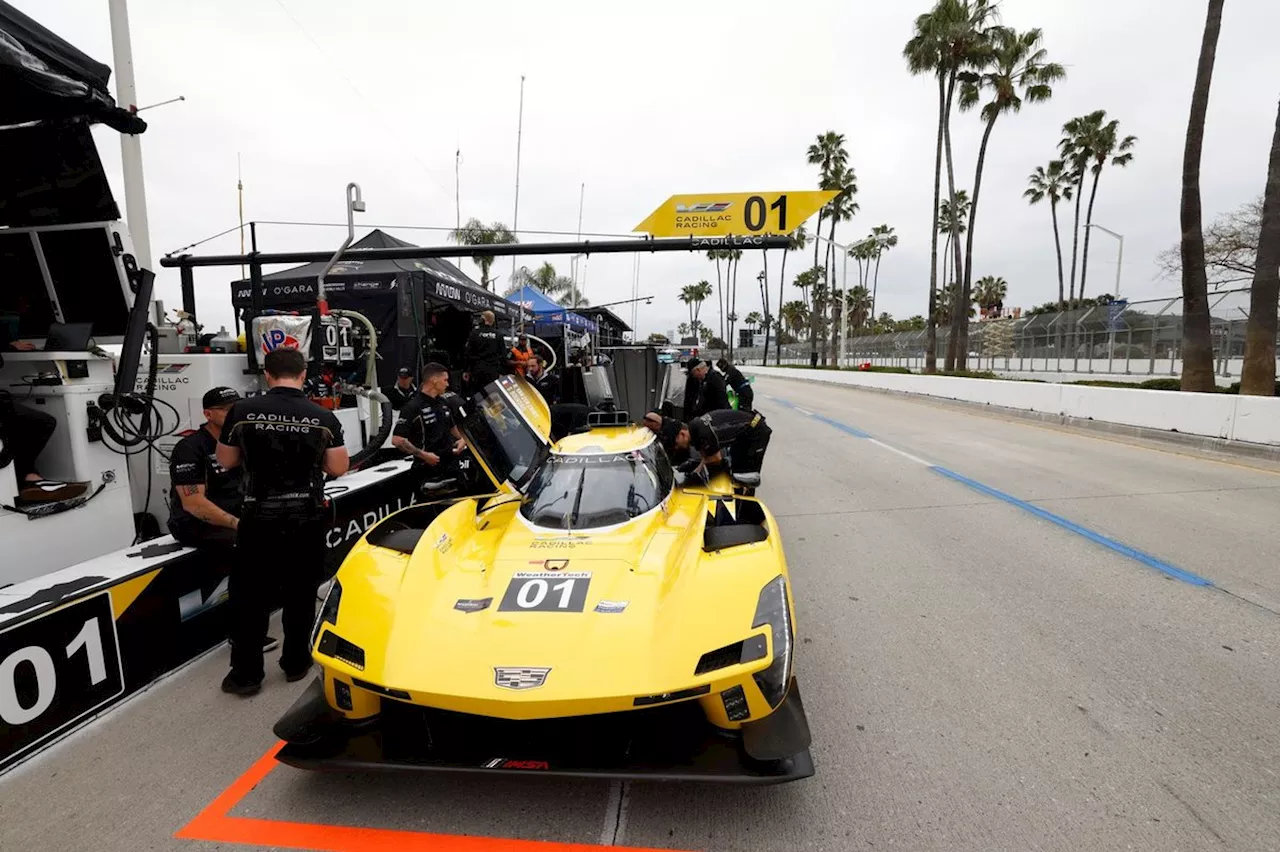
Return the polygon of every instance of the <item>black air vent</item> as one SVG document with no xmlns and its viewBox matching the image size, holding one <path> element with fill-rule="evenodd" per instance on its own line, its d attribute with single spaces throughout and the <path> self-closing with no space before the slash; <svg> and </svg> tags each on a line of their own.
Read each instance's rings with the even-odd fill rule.
<svg viewBox="0 0 1280 852">
<path fill-rule="evenodd" d="M 342 638 L 331 630 L 324 633 L 317 648 L 319 653 L 342 661 L 360 670 L 365 669 L 365 650 Z"/>
<path fill-rule="evenodd" d="M 740 641 L 707 653 L 703 655 L 699 661 L 695 670 L 695 675 L 699 675 L 736 665 L 741 661 L 743 642 Z"/>
</svg>

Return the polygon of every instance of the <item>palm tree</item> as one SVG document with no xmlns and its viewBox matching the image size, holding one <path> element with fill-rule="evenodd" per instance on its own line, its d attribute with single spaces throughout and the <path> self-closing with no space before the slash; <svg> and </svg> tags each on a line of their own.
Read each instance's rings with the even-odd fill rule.
<svg viewBox="0 0 1280 852">
<path fill-rule="evenodd" d="M 995 16 L 995 8 L 984 0 L 976 0 L 973 6 L 966 0 L 939 0 L 931 11 L 916 18 L 913 35 L 904 48 L 903 54 L 911 74 L 935 76 L 938 89 L 938 122 L 935 153 L 934 192 L 931 216 L 940 208 L 942 167 L 945 150 L 951 208 L 956 208 L 956 193 L 950 141 L 950 119 L 957 76 L 962 68 L 971 62 L 974 45 L 987 22 Z M 936 300 L 938 293 L 938 246 L 937 231 L 931 227 L 931 255 L 925 373 L 936 372 Z M 951 239 L 956 240 L 955 224 L 951 223 Z"/>
<path fill-rule="evenodd" d="M 517 243 L 518 239 L 503 223 L 495 222 L 491 225 L 486 225 L 477 218 L 470 218 L 466 224 L 450 233 L 450 238 L 457 244 L 471 246 L 481 246 Z M 473 260 L 480 269 L 483 287 L 492 290 L 493 280 L 489 278 L 489 272 L 495 259 L 494 255 L 474 255 Z"/>
<path fill-rule="evenodd" d="M 794 337 L 807 325 L 808 317 L 808 306 L 804 300 L 791 300 L 780 307 L 780 317 L 784 325 Z"/>
<path fill-rule="evenodd" d="M 727 250 L 717 250 L 713 249 L 706 252 L 707 258 L 715 263 L 717 278 L 715 291 L 717 296 L 719 308 L 718 311 L 718 318 L 720 335 L 723 339 L 724 331 L 724 307 L 725 303 L 722 284 L 720 262 L 726 258 L 727 254 Z"/>
<path fill-rule="evenodd" d="M 848 153 L 845 147 L 845 136 L 830 130 L 817 136 L 815 142 L 809 146 L 806 154 L 807 162 L 820 167 L 820 189 L 843 191 L 846 185 L 843 179 L 848 160 Z M 812 292 L 814 300 L 810 314 L 811 361 L 816 360 L 820 315 L 817 303 L 818 291 L 816 287 Z M 821 236 L 823 219 L 834 211 L 834 201 L 820 211 L 815 234 Z M 814 267 L 819 265 L 819 240 L 815 240 L 814 253 Z"/>
<path fill-rule="evenodd" d="M 778 303 L 780 312 L 784 301 L 785 274 L 786 260 L 791 252 L 802 250 L 806 247 L 808 236 L 805 226 L 801 224 L 790 236 L 790 241 L 788 249 L 783 255 L 778 295 Z M 781 351 L 778 347 L 775 358 L 775 364 L 780 366 Z"/>
<path fill-rule="evenodd" d="M 1028 177 L 1028 189 L 1023 193 L 1031 205 L 1037 204 L 1046 198 L 1049 200 L 1054 234 L 1059 288 L 1059 311 L 1065 310 L 1065 288 L 1061 241 L 1056 209 L 1060 200 L 1071 201 L 1074 190 L 1063 160 L 1052 160 L 1047 167 L 1039 167 Z"/>
<path fill-rule="evenodd" d="M 1076 181 L 1076 202 L 1075 227 L 1077 231 L 1073 241 L 1072 271 L 1069 298 L 1083 298 L 1087 272 L 1088 249 L 1090 243 L 1092 215 L 1100 175 L 1107 164 L 1124 167 L 1133 159 L 1132 149 L 1138 140 L 1133 136 L 1119 137 L 1118 120 L 1107 121 L 1105 109 L 1073 119 L 1063 126 L 1064 136 L 1060 143 L 1060 150 L 1064 159 L 1071 165 Z M 1077 293 L 1075 287 L 1076 249 L 1079 239 L 1079 220 L 1086 172 L 1091 172 L 1094 178 L 1088 208 L 1084 233 L 1084 253 L 1080 263 L 1080 285 Z"/>
<path fill-rule="evenodd" d="M 530 286 L 549 296 L 559 296 L 565 294 L 571 294 L 574 288 L 574 283 L 572 279 L 558 274 L 551 262 L 544 262 L 537 270 L 532 272 L 526 267 L 519 268 L 513 276 L 510 285 L 504 293 L 504 297 L 509 297 L 516 294 L 523 287 Z"/>
<path fill-rule="evenodd" d="M 876 241 L 875 268 L 872 287 L 872 293 L 871 314 L 875 315 L 875 306 L 878 287 L 878 275 L 881 259 L 884 253 L 896 247 L 899 241 L 894 228 L 886 224 L 873 227 L 872 236 Z"/>
<path fill-rule="evenodd" d="M 689 336 L 691 334 L 692 330 L 690 323 L 680 323 L 677 328 L 677 333 L 681 338 Z"/>
<path fill-rule="evenodd" d="M 746 315 L 743 321 L 745 325 L 754 335 L 755 331 L 764 325 L 764 319 L 762 315 L 759 311 L 752 311 Z"/>
<path fill-rule="evenodd" d="M 1206 116 L 1223 10 L 1224 0 L 1209 0 L 1184 150 L 1180 220 L 1182 232 L 1181 243 L 1183 310 L 1182 372 L 1181 387 L 1183 391 L 1213 392 L 1217 389 L 1214 376 L 1213 348 L 1208 305 L 1207 280 L 1200 189 L 1200 170 Z M 1095 193 L 1098 174 L 1110 153 L 1108 149 L 1099 157 L 1095 157 Z M 1116 131 L 1111 127 L 1109 140 L 1114 143 Z M 1120 143 L 1119 151 L 1127 150 L 1124 143 Z M 1107 141 L 1099 134 L 1099 145 Z"/>
<path fill-rule="evenodd" d="M 1262 222 L 1259 235 L 1251 297 L 1250 314 L 1246 329 L 1244 360 L 1240 394 L 1274 395 L 1276 383 L 1276 365 L 1277 308 L 1280 297 L 1280 110 L 1278 110 L 1275 131 L 1269 157 L 1268 175 L 1264 196 Z"/>
<path fill-rule="evenodd" d="M 1043 35 L 1039 28 L 1020 33 L 1008 27 L 995 27 L 990 30 L 985 48 L 989 53 L 989 68 L 983 72 L 965 72 L 960 97 L 960 109 L 964 111 L 977 106 L 984 92 L 991 92 L 991 98 L 980 110 L 985 126 L 976 164 L 973 197 L 969 213 L 969 228 L 966 242 L 963 285 L 961 293 L 962 305 L 970 298 L 972 291 L 973 246 L 983 173 L 988 144 L 997 119 L 1003 114 L 1020 112 L 1023 103 L 1040 103 L 1052 98 L 1052 84 L 1065 77 L 1065 69 L 1059 64 L 1047 61 L 1047 51 L 1041 47 Z M 957 314 L 953 318 L 953 339 L 956 350 L 956 366 L 961 370 L 967 368 L 968 346 L 968 324 Z"/>
<path fill-rule="evenodd" d="M 589 307 L 589 301 L 579 293 L 573 292 L 561 294 L 556 300 L 559 305 L 570 308 Z"/>
<path fill-rule="evenodd" d="M 850 329 L 857 330 L 865 326 L 872 315 L 870 311 L 871 307 L 871 298 L 870 293 L 865 286 L 857 286 L 850 289 L 843 301 L 843 308 L 848 311 L 847 325 Z"/>
<path fill-rule="evenodd" d="M 975 300 L 985 314 L 1003 306 L 1007 294 L 1008 284 L 1002 277 L 986 276 L 977 281 L 974 287 L 973 294 Z"/>
<path fill-rule="evenodd" d="M 731 361 L 734 347 L 735 327 L 738 318 L 736 314 L 736 284 L 737 272 L 742 256 L 742 251 L 738 249 L 725 249 L 722 254 L 729 264 L 726 271 L 726 288 L 727 292 L 726 307 L 728 312 L 727 319 L 727 339 L 723 334 L 721 339 L 726 341 L 729 357 Z"/>
<path fill-rule="evenodd" d="M 970 200 L 966 190 L 961 189 L 956 192 L 954 208 L 950 200 L 944 199 L 940 204 L 936 227 L 938 233 L 947 233 L 942 266 L 944 277 L 947 276 L 948 262 L 951 252 L 960 250 L 955 236 L 966 234 Z"/>
<path fill-rule="evenodd" d="M 851 220 L 860 209 L 855 197 L 858 190 L 856 176 L 854 169 L 841 165 L 829 175 L 825 189 L 835 190 L 839 193 L 827 206 L 827 218 L 829 225 L 827 265 L 828 271 L 827 280 L 835 281 L 835 228 L 841 222 Z M 832 299 L 831 306 L 833 324 L 835 319 L 836 303 Z M 833 346 L 829 356 L 835 358 L 833 334 Z"/>
<path fill-rule="evenodd" d="M 700 314 L 702 303 L 711 295 L 712 289 L 710 283 L 705 280 L 682 287 L 678 300 L 685 304 L 689 312 L 689 326 L 694 328 L 700 325 Z"/>
</svg>

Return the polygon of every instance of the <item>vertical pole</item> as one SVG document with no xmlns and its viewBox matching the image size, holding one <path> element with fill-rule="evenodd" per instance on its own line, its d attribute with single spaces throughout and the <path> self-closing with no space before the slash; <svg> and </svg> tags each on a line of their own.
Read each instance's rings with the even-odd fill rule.
<svg viewBox="0 0 1280 852">
<path fill-rule="evenodd" d="M 525 75 L 521 74 L 521 79 L 519 104 L 515 188 L 515 196 L 512 229 L 514 236 L 518 237 L 518 219 L 520 175 L 522 142 L 523 104 Z M 512 256 L 512 277 L 514 278 L 516 267 L 516 257 Z"/>
<path fill-rule="evenodd" d="M 243 191 L 241 160 L 241 154 L 237 152 L 237 183 L 239 224 L 240 252 L 243 256 L 245 250 Z M 245 267 L 241 263 L 240 270 L 240 274 L 242 281 L 245 277 Z"/>
<path fill-rule="evenodd" d="M 455 235 L 461 231 L 460 207 L 460 141 L 455 152 Z M 462 259 L 460 255 L 456 260 L 456 264 L 460 266 Z"/>
<path fill-rule="evenodd" d="M 1126 349 L 1125 368 L 1125 373 L 1126 375 L 1130 374 L 1130 362 L 1132 351 L 1132 336 L 1133 332 L 1132 327 L 1129 327 L 1127 331 Z"/>
<path fill-rule="evenodd" d="M 1119 246 L 1117 262 L 1115 293 L 1115 298 L 1119 300 L 1121 292 L 1121 273 L 1123 261 L 1124 245 L 1124 239 L 1123 235 L 1118 235 Z"/>
<path fill-rule="evenodd" d="M 193 268 L 185 265 L 180 268 L 181 294 L 183 309 L 188 314 L 194 319 L 196 316 L 196 311 L 193 276 Z"/>
<path fill-rule="evenodd" d="M 844 258 L 842 266 L 842 285 L 840 299 L 841 329 L 840 334 L 840 347 L 836 363 L 837 369 L 847 366 L 847 309 L 848 305 L 847 274 L 848 248 L 839 247 Z"/>
<path fill-rule="evenodd" d="M 133 134 L 120 134 L 123 178 L 126 206 L 126 214 L 137 261 L 140 267 L 151 269 L 151 255 L 140 137 Z M 121 107 L 136 112 L 137 98 L 128 19 L 127 0 L 108 0 L 116 79 L 117 102 Z"/>
</svg>

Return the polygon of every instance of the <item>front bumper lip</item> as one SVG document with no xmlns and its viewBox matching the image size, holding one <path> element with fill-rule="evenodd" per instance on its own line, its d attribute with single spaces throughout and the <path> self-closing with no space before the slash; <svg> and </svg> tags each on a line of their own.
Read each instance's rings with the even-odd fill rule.
<svg viewBox="0 0 1280 852">
<path fill-rule="evenodd" d="M 565 748 L 565 739 L 512 736 L 513 732 L 528 729 L 532 723 L 448 714 L 393 702 L 384 703 L 384 715 L 438 712 L 450 729 L 446 749 L 432 746 L 434 721 L 418 721 L 412 731 L 413 746 L 396 745 L 380 718 L 352 725 L 328 707 L 320 680 L 315 681 L 275 726 L 276 735 L 287 742 L 276 757 L 283 763 L 300 769 L 341 771 L 363 769 L 478 774 L 501 772 L 544 776 L 693 781 L 745 785 L 771 785 L 812 777 L 815 766 L 808 748 L 809 734 L 797 683 L 793 682 L 783 706 L 759 723 L 748 723 L 741 735 L 721 731 L 708 724 L 696 704 L 681 703 L 658 709 L 653 716 L 629 712 L 620 730 L 625 741 L 583 751 L 581 746 Z M 746 749 L 762 739 L 750 730 L 752 724 L 766 724 L 764 740 L 796 752 L 766 760 L 753 759 Z M 483 731 L 494 724 L 500 726 L 500 736 L 487 736 Z M 474 735 L 465 734 L 469 726 L 474 726 Z"/>
</svg>

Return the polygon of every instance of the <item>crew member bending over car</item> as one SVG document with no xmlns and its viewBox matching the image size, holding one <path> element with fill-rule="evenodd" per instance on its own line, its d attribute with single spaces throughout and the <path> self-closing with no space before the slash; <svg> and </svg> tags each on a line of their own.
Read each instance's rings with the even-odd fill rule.
<svg viewBox="0 0 1280 852">
<path fill-rule="evenodd" d="M 237 557 L 230 572 L 231 639 L 231 670 L 222 683 L 223 691 L 246 697 L 259 691 L 264 678 L 262 638 L 266 635 L 273 589 L 278 589 L 283 609 L 284 642 L 280 665 L 290 682 L 303 679 L 312 666 L 309 639 L 315 616 L 316 590 L 323 576 L 325 551 L 324 475 L 341 476 L 350 466 L 341 426 L 335 415 L 307 399 L 302 390 L 307 370 L 306 358 L 294 348 L 279 348 L 265 355 L 263 362 L 269 392 L 235 403 L 224 421 L 216 453 L 218 462 L 227 470 L 242 466 L 242 513 L 237 529 Z"/>
<path fill-rule="evenodd" d="M 772 431 L 762 415 L 753 412 L 722 410 L 706 414 L 686 424 L 653 412 L 645 415 L 644 425 L 656 434 L 679 471 L 692 474 L 703 468 L 719 467 L 725 464 L 724 449 L 728 450 L 727 465 L 735 479 L 753 487 L 759 484 L 759 475 Z"/>
<path fill-rule="evenodd" d="M 222 570 L 230 574 L 235 558 L 235 547 L 240 508 L 240 469 L 225 470 L 217 461 L 216 450 L 224 421 L 231 408 L 241 397 L 233 388 L 219 386 L 207 391 L 201 400 L 206 423 L 179 441 L 170 454 L 170 470 L 171 482 L 169 531 L 179 543 L 197 549 Z M 269 636 L 263 640 L 263 652 L 269 652 L 278 646 L 278 640 Z"/>
<path fill-rule="evenodd" d="M 691 422 L 695 419 L 710 412 L 722 410 L 731 410 L 724 377 L 712 369 L 708 362 L 693 357 L 689 362 L 688 371 L 690 376 L 697 381 L 697 391 L 692 408 L 686 398 L 686 418 Z"/>
<path fill-rule="evenodd" d="M 448 369 L 436 362 L 424 365 L 421 392 L 406 404 L 394 429 L 392 440 L 393 446 L 414 459 L 414 468 L 422 473 L 425 481 L 434 482 L 456 478 L 458 471 L 458 457 L 466 447 L 454 419 L 453 407 L 443 398 L 448 389 Z"/>
<path fill-rule="evenodd" d="M 737 409 L 741 411 L 754 411 L 754 393 L 751 385 L 738 368 L 725 358 L 720 358 L 717 363 L 719 370 L 724 374 L 728 387 L 732 388 L 737 396 Z"/>
</svg>

